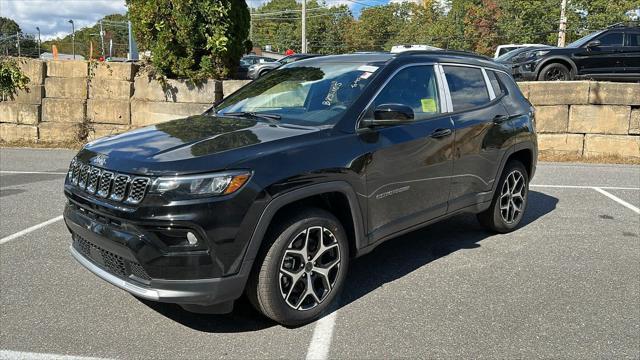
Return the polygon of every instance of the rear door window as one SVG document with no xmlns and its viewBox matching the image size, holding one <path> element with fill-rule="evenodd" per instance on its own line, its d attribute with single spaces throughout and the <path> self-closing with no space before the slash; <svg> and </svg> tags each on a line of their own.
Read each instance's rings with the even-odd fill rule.
<svg viewBox="0 0 640 360">
<path fill-rule="evenodd" d="M 626 41 L 625 45 L 627 46 L 636 47 L 640 46 L 640 33 L 626 33 Z"/>
<path fill-rule="evenodd" d="M 448 84 L 452 100 L 454 111 L 460 111 L 484 105 L 490 102 L 489 94 L 484 77 L 482 73 L 481 69 L 473 67 L 451 66 L 443 66 L 445 74 Z"/>
<path fill-rule="evenodd" d="M 492 87 L 494 91 L 496 98 L 498 98 L 506 93 L 503 86 L 498 79 L 496 74 L 495 72 L 490 70 L 486 70 L 487 75 L 490 81 Z"/>
</svg>

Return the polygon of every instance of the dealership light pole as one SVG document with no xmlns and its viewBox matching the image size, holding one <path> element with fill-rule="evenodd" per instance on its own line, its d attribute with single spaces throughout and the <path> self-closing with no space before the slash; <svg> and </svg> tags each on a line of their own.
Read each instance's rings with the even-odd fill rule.
<svg viewBox="0 0 640 360">
<path fill-rule="evenodd" d="M 307 50 L 306 27 L 306 0 L 302 0 L 302 14 L 301 12 L 302 20 L 302 24 L 301 28 L 302 30 L 302 34 L 301 39 L 302 37 L 301 52 L 306 54 Z"/>
<path fill-rule="evenodd" d="M 561 5 L 561 12 L 559 29 L 558 38 L 558 47 L 563 47 L 565 46 L 566 38 L 566 31 L 567 23 L 566 12 L 567 0 L 562 0 Z"/>
<path fill-rule="evenodd" d="M 72 25 L 72 45 L 73 57 L 74 61 L 76 59 L 75 52 L 75 27 L 74 22 L 72 19 L 67 21 Z"/>
<path fill-rule="evenodd" d="M 38 32 L 38 58 L 40 58 L 41 54 L 41 32 L 39 27 L 36 27 L 36 29 Z"/>
</svg>

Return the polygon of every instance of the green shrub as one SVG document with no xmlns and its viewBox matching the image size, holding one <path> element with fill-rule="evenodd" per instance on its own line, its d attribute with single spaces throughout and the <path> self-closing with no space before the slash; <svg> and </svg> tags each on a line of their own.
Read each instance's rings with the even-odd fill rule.
<svg viewBox="0 0 640 360">
<path fill-rule="evenodd" d="M 250 14 L 245 0 L 126 0 L 135 35 L 141 49 L 151 51 L 151 61 L 159 74 L 171 78 L 186 78 L 197 81 L 209 78 L 222 79 L 233 75 L 239 63 L 239 59 L 246 51 L 250 22 Z"/>
<path fill-rule="evenodd" d="M 19 66 L 18 61 L 14 58 L 4 56 L 0 56 L 0 101 L 14 98 L 18 90 L 28 90 L 27 86 L 30 80 L 22 71 Z"/>
</svg>

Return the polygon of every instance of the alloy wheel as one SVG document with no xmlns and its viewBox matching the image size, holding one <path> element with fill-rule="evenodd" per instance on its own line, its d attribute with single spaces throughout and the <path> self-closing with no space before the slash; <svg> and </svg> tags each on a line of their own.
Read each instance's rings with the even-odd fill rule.
<svg viewBox="0 0 640 360">
<path fill-rule="evenodd" d="M 527 189 L 524 176 L 520 171 L 514 170 L 506 177 L 501 190 L 500 201 L 499 199 L 501 217 L 507 224 L 511 224 L 519 220 L 524 210 L 525 198 Z"/>
<path fill-rule="evenodd" d="M 279 282 L 281 294 L 287 305 L 296 310 L 308 310 L 314 308 L 325 300 L 334 287 L 340 268 L 341 255 L 338 242 L 334 235 L 329 229 L 319 226 L 313 226 L 301 232 L 292 239 L 284 253 L 279 272 Z"/>
<path fill-rule="evenodd" d="M 545 80 L 550 81 L 563 81 L 568 80 L 566 74 L 561 69 L 557 68 L 551 68 L 553 69 L 549 69 L 545 76 Z"/>
</svg>

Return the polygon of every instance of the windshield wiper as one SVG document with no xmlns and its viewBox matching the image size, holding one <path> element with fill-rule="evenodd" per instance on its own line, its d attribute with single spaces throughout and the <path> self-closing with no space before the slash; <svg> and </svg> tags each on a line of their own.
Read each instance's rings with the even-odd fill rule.
<svg viewBox="0 0 640 360">
<path fill-rule="evenodd" d="M 266 120 L 271 123 L 277 123 L 277 120 L 281 120 L 281 116 L 276 114 L 261 113 L 251 112 L 231 112 L 227 113 L 223 113 L 219 115 L 226 116 L 235 116 L 249 118 L 257 118 L 261 119 Z"/>
</svg>

